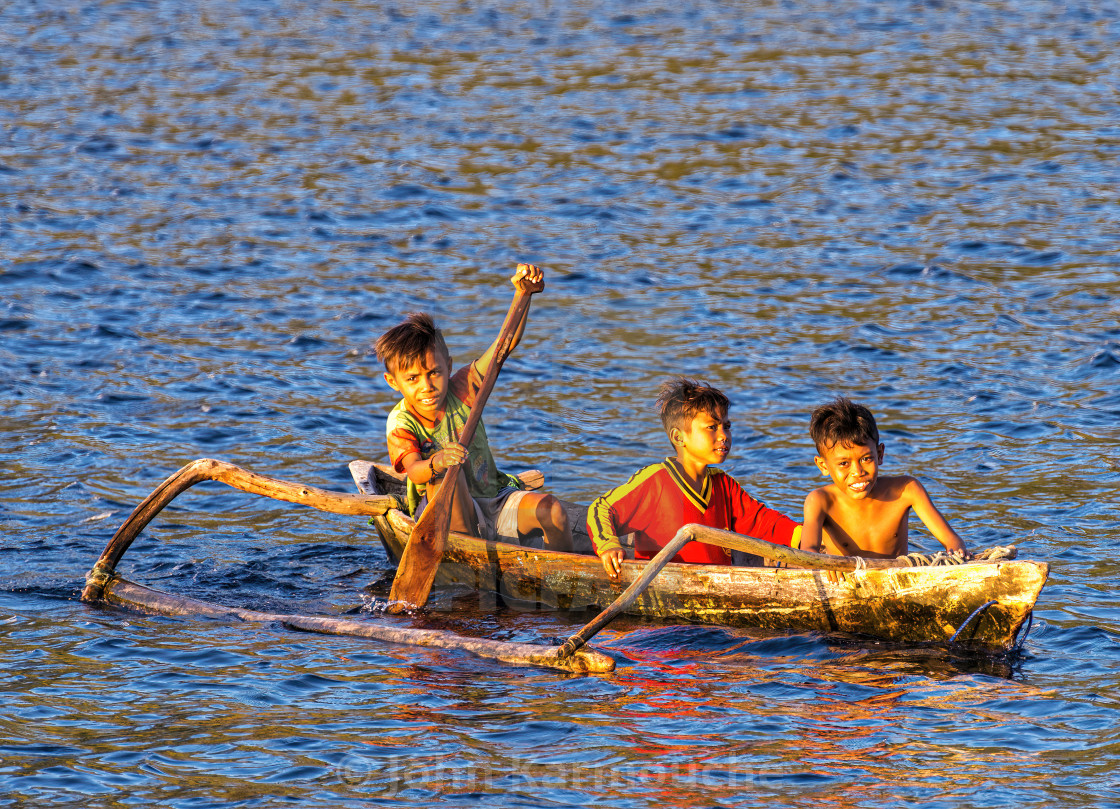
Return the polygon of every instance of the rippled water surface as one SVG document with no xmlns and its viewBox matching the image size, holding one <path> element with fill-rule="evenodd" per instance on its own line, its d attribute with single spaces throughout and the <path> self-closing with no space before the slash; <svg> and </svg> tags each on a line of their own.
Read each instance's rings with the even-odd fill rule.
<svg viewBox="0 0 1120 809">
<path fill-rule="evenodd" d="M 457 2 L 92 0 L 86 3 L 11 0 L 0 16 L 0 806 L 895 806 L 1120 806 L 1120 598 L 1120 496 L 1120 124 L 1117 3 L 972 2 Z M 406 311 L 427 309 L 444 325 L 457 363 L 467 362 L 493 338 L 511 297 L 507 277 L 519 259 L 545 266 L 547 286 L 486 410 L 489 433 L 503 467 L 544 469 L 551 489 L 584 502 L 668 451 L 651 404 L 661 379 L 682 372 L 715 382 L 732 397 L 736 446 L 726 468 L 768 504 L 794 514 L 817 479 L 806 429 L 811 407 L 839 392 L 866 402 L 880 416 L 889 471 L 917 474 L 971 546 L 1009 543 L 1053 566 L 1022 654 L 1001 661 L 824 637 L 618 621 L 596 638 L 619 668 L 602 678 L 514 668 L 461 653 L 90 608 L 77 600 L 86 573 L 116 527 L 157 483 L 193 458 L 217 457 L 268 475 L 348 491 L 348 460 L 384 457 L 383 420 L 395 401 L 367 350 Z M 374 535 L 361 522 L 203 485 L 180 497 L 131 548 L 121 572 L 162 589 L 230 605 L 320 613 L 356 611 L 386 592 L 392 571 Z M 484 637 L 545 644 L 571 633 L 587 616 L 513 610 L 462 591 L 438 591 L 427 617 L 392 619 Z"/>
</svg>

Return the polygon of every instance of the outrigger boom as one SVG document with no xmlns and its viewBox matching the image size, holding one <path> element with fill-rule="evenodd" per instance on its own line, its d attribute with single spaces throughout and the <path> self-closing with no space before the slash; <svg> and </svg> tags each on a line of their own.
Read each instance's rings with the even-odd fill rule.
<svg viewBox="0 0 1120 809">
<path fill-rule="evenodd" d="M 401 505 L 395 496 L 339 493 L 262 476 L 229 463 L 213 459 L 202 459 L 190 463 L 168 478 L 144 500 L 114 534 L 92 570 L 88 574 L 81 598 L 85 603 L 107 603 L 161 615 L 196 615 L 215 619 L 275 623 L 297 630 L 370 638 L 394 643 L 466 650 L 477 655 L 517 665 L 545 666 L 580 673 L 603 673 L 615 669 L 613 658 L 589 648 L 574 656 L 560 658 L 557 648 L 465 637 L 446 631 L 384 626 L 374 621 L 269 613 L 220 606 L 199 600 L 172 595 L 125 580 L 117 574 L 115 568 L 138 534 L 176 496 L 197 483 L 209 480 L 219 481 L 244 491 L 344 515 L 380 516 Z"/>
</svg>

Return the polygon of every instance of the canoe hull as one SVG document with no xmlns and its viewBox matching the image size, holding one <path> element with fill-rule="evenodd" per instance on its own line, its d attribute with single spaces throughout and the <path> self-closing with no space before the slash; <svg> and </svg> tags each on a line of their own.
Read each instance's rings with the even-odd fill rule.
<svg viewBox="0 0 1120 809">
<path fill-rule="evenodd" d="M 1048 576 L 1048 564 L 1030 561 L 1008 561 L 948 566 L 858 570 L 838 585 L 829 582 L 824 572 L 804 569 L 668 564 L 627 613 L 648 618 L 804 632 L 845 633 L 908 643 L 946 643 L 958 633 L 957 643 L 998 650 L 1011 649 Z M 597 557 L 544 551 L 452 533 L 434 581 L 441 585 L 459 585 L 496 594 L 519 605 L 577 611 L 606 608 L 641 572 L 645 561 L 624 561 L 620 582 L 610 581 Z M 391 560 L 398 561 L 414 522 L 395 509 L 373 520 Z"/>
</svg>

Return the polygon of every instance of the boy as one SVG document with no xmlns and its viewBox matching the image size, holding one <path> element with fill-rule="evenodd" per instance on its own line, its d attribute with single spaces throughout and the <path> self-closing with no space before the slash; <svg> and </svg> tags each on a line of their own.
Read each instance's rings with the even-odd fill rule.
<svg viewBox="0 0 1120 809">
<path fill-rule="evenodd" d="M 542 534 L 546 548 L 563 551 L 571 550 L 571 529 L 561 502 L 550 494 L 522 491 L 518 480 L 497 470 L 481 421 L 468 448 L 457 442 L 496 350 L 496 341 L 476 360 L 451 376 L 452 360 L 441 332 L 427 314 L 414 313 L 379 338 L 374 349 L 385 367 L 384 380 L 403 397 L 388 416 L 386 431 L 390 458 L 395 469 L 407 476 L 408 507 L 416 519 L 440 484 L 457 486 L 452 507 L 451 530 L 493 540 L 516 541 L 536 533 Z M 532 264 L 519 264 L 511 282 L 520 290 L 533 293 L 543 290 L 543 271 Z M 448 468 L 462 462 L 457 479 L 445 484 L 441 479 Z M 518 324 L 510 350 L 520 342 L 527 316 Z"/>
<path fill-rule="evenodd" d="M 635 532 L 634 558 L 649 559 L 668 543 L 683 525 L 693 523 L 729 530 L 795 548 L 801 527 L 784 515 L 756 502 L 729 475 L 711 467 L 724 461 L 731 450 L 731 436 L 728 397 L 709 385 L 678 377 L 663 384 L 657 401 L 663 425 L 677 456 L 640 470 L 625 483 L 596 499 L 588 511 L 588 531 L 609 578 L 617 580 L 624 555 L 619 536 Z M 673 561 L 723 565 L 731 564 L 730 553 L 716 546 L 695 542 L 686 545 Z"/>
<path fill-rule="evenodd" d="M 811 417 L 810 434 L 817 449 L 816 466 L 833 482 L 812 492 L 805 498 L 802 549 L 815 550 L 823 544 L 823 551 L 834 554 L 872 558 L 894 558 L 908 553 L 908 518 L 911 508 L 940 543 L 949 551 L 969 557 L 964 543 L 938 511 L 920 481 L 908 476 L 879 477 L 878 470 L 884 456 L 884 444 L 880 443 L 875 419 L 868 408 L 842 397 L 816 408 Z"/>
</svg>

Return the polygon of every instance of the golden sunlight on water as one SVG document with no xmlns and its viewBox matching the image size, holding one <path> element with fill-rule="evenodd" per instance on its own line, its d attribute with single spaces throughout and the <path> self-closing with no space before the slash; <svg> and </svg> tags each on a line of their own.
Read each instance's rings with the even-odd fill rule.
<svg viewBox="0 0 1120 809">
<path fill-rule="evenodd" d="M 1115 566 L 1120 280 L 1116 251 L 1115 13 L 1107 7 L 1024 2 L 856 4 L 532 2 L 482 5 L 441 0 L 391 7 L 359 0 L 95 3 L 0 8 L 0 453 L 0 582 L 1 793 L 14 805 L 62 806 L 111 800 L 164 806 L 571 805 L 1103 806 L 1116 801 L 1117 570 Z M 1020 556 L 1052 565 L 1024 647 L 1005 658 L 833 636 L 619 620 L 594 640 L 619 663 L 613 676 L 576 677 L 440 651 L 186 618 L 162 619 L 81 605 L 83 579 L 114 530 L 159 482 L 194 458 L 217 457 L 278 478 L 349 492 L 351 458 L 384 459 L 384 418 L 394 402 L 369 345 L 408 310 L 433 313 L 459 367 L 493 340 L 512 293 L 507 281 L 517 260 L 545 266 L 547 290 L 534 301 L 526 334 L 486 406 L 487 433 L 504 470 L 543 469 L 549 489 L 583 504 L 670 451 L 652 405 L 660 381 L 677 372 L 713 381 L 732 398 L 734 449 L 723 468 L 759 499 L 796 517 L 818 476 L 806 427 L 811 408 L 841 392 L 869 404 L 880 421 L 887 473 L 917 475 L 970 547 L 1018 543 Z M 138 539 L 121 566 L 126 575 L 171 592 L 231 606 L 371 617 L 394 572 L 372 529 L 359 522 L 203 484 L 175 501 Z M 519 607 L 485 594 L 437 590 L 428 615 L 398 619 L 493 639 L 548 645 L 569 635 L 591 616 Z M 914 521 L 912 543 L 927 550 L 935 543 Z"/>
</svg>

